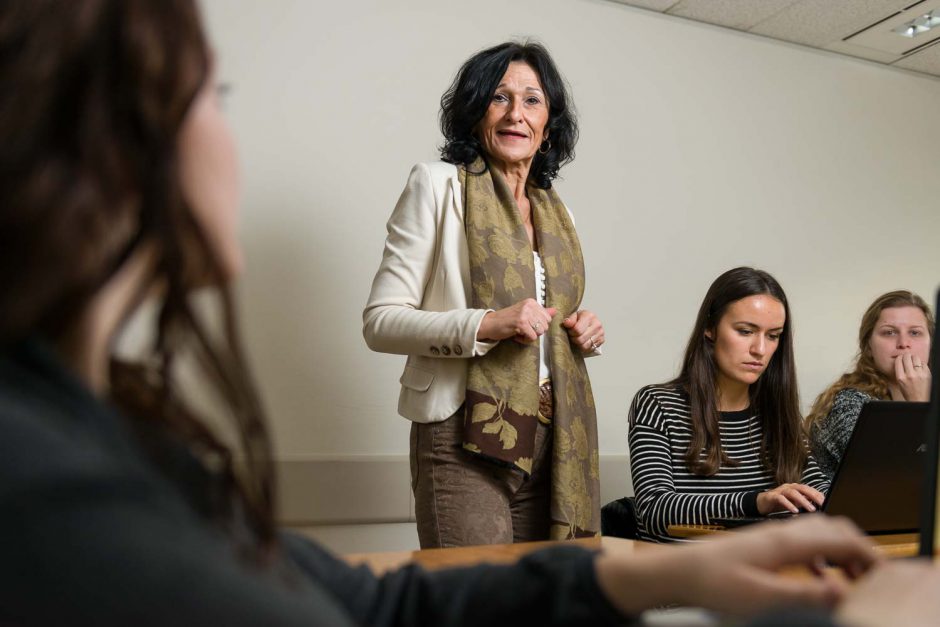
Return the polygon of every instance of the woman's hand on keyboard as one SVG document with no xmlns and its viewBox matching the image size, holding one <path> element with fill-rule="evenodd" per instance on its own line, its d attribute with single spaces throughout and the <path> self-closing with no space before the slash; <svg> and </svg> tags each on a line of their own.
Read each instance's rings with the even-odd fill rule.
<svg viewBox="0 0 940 627">
<path fill-rule="evenodd" d="M 760 493 L 757 499 L 757 507 L 759 512 L 764 515 L 780 511 L 788 511 L 794 513 L 802 511 L 814 512 L 824 503 L 825 495 L 817 490 L 805 484 L 791 483 L 785 483 L 773 489 Z"/>
</svg>

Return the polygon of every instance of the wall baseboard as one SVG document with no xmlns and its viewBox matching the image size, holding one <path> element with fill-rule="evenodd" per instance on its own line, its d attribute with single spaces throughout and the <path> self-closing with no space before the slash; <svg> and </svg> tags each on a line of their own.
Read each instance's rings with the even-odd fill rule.
<svg viewBox="0 0 940 627">
<path fill-rule="evenodd" d="M 317 457 L 299 460 L 283 460 L 275 463 L 279 484 L 278 522 L 293 527 L 327 525 L 345 525 L 414 522 L 414 509 L 408 455 L 395 456 Z M 600 462 L 602 504 L 632 493 L 628 455 L 601 455 Z"/>
</svg>

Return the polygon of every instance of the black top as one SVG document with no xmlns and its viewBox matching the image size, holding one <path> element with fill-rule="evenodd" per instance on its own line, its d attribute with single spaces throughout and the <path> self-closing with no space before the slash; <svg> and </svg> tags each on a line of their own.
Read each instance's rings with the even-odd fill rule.
<svg viewBox="0 0 940 627">
<path fill-rule="evenodd" d="M 831 482 L 844 454 L 863 406 L 874 398 L 857 388 L 845 388 L 836 394 L 829 412 L 826 416 L 812 425 L 810 439 L 813 453 L 819 464 L 820 468 Z"/>
<path fill-rule="evenodd" d="M 284 535 L 278 559 L 263 569 L 239 559 L 231 533 L 203 517 L 199 492 L 210 493 L 211 477 L 185 449 L 170 473 L 152 466 L 124 417 L 92 395 L 43 342 L 31 341 L 0 353 L 0 624 L 137 625 L 450 625 L 531 623 L 543 625 L 622 624 L 622 620 L 597 587 L 591 553 L 576 547 L 560 547 L 534 553 L 512 566 L 481 566 L 430 573 L 413 565 L 377 578 L 364 566 L 353 568 L 300 536 Z"/>
</svg>

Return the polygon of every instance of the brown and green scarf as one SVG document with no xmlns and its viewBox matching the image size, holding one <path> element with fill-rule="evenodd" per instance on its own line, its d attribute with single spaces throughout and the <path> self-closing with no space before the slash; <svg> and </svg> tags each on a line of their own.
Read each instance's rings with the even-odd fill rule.
<svg viewBox="0 0 940 627">
<path fill-rule="evenodd" d="M 582 352 L 572 345 L 561 320 L 578 310 L 584 291 L 584 266 L 579 242 L 568 212 L 554 190 L 527 186 L 533 224 L 546 276 L 546 306 L 559 310 L 547 330 L 554 402 L 551 484 L 551 539 L 562 539 L 598 535 L 600 528 L 599 467 L 595 407 Z M 470 359 L 465 403 L 464 448 L 483 457 L 518 468 L 528 475 L 532 470 L 539 398 L 539 345 L 503 340 L 483 357 Z M 536 298 L 535 272 L 532 249 L 511 190 L 500 174 L 479 160 L 458 172 L 462 186 L 472 288 L 472 308 L 499 310 L 527 298 Z"/>
</svg>

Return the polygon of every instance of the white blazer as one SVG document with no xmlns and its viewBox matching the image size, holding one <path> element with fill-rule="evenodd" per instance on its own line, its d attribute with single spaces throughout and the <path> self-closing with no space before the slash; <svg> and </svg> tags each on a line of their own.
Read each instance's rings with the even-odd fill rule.
<svg viewBox="0 0 940 627">
<path fill-rule="evenodd" d="M 363 336 L 371 350 L 408 356 L 402 376 L 398 410 L 401 415 L 417 422 L 427 423 L 445 420 L 458 410 L 464 399 L 467 373 L 467 358 L 487 353 L 497 343 L 476 341 L 476 336 L 486 309 L 469 309 L 471 286 L 462 200 L 456 165 L 440 162 L 415 164 L 402 194 L 387 224 L 387 235 L 382 261 L 373 281 L 370 295 L 363 314 Z"/>
<path fill-rule="evenodd" d="M 415 422 L 426 423 L 443 421 L 455 413 L 465 399 L 468 358 L 486 354 L 497 342 L 476 341 L 476 336 L 483 317 L 490 310 L 469 308 L 472 296 L 462 197 L 456 165 L 441 162 L 415 164 L 402 194 L 387 224 L 387 235 L 382 261 L 373 281 L 370 295 L 363 313 L 363 335 L 370 349 L 380 352 L 407 355 L 398 407 L 399 414 Z"/>
</svg>

